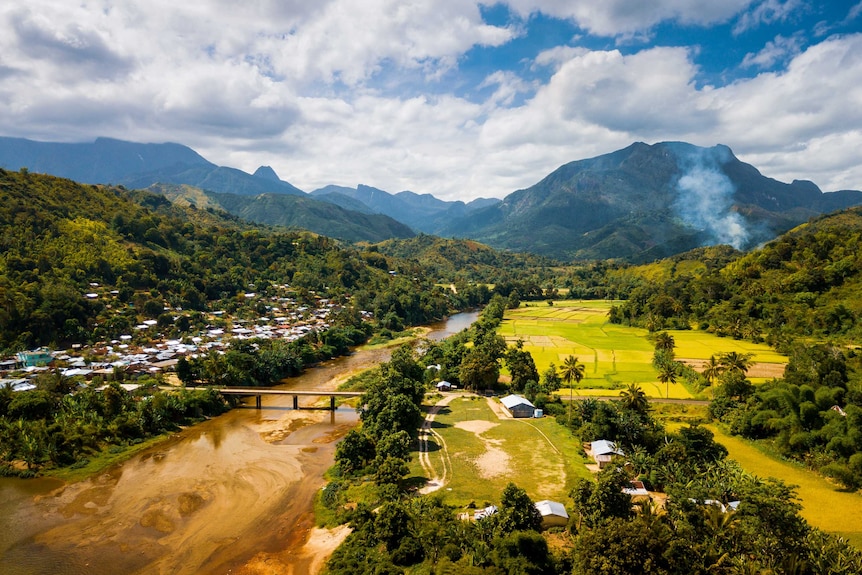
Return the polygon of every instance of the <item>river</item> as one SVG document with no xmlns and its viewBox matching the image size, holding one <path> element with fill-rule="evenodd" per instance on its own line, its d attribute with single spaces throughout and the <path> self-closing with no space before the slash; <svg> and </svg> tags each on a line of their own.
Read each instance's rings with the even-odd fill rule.
<svg viewBox="0 0 862 575">
<path fill-rule="evenodd" d="M 182 431 L 154 447 L 87 480 L 69 485 L 52 479 L 0 479 L 0 574 L 113 575 L 119 573 L 166 574 L 222 573 L 243 574 L 309 573 L 314 558 L 300 552 L 313 525 L 313 498 L 324 483 L 323 474 L 332 464 L 335 444 L 358 420 L 354 409 L 340 408 L 335 412 L 289 409 L 293 396 L 264 396 L 262 410 L 244 406 Z M 312 369 L 280 386 L 286 389 L 331 389 L 350 375 L 389 359 L 392 349 L 361 351 Z M 457 314 L 448 321 L 431 326 L 430 338 L 441 339 L 470 325 L 477 314 Z"/>
</svg>

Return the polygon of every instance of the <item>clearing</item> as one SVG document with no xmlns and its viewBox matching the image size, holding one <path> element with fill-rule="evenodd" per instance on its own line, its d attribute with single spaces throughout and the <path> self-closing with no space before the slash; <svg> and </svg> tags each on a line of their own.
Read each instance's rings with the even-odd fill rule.
<svg viewBox="0 0 862 575">
<path fill-rule="evenodd" d="M 547 499 L 566 501 L 575 478 L 589 476 L 584 464 L 582 447 L 569 433 L 551 418 L 525 420 L 510 418 L 496 399 L 461 393 L 447 393 L 429 410 L 420 437 L 420 451 L 411 464 L 411 475 L 428 479 L 423 492 L 442 490 L 446 502 L 458 506 L 467 506 L 472 503 L 479 507 L 498 501 L 503 488 L 511 481 L 525 490 L 534 500 Z"/>
</svg>

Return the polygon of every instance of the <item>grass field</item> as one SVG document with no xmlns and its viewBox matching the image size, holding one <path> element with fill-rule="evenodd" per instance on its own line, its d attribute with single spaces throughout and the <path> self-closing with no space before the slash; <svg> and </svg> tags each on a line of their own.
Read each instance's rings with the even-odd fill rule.
<svg viewBox="0 0 862 575">
<path fill-rule="evenodd" d="M 788 484 L 798 486 L 797 492 L 803 508 L 801 514 L 810 524 L 825 531 L 843 536 L 856 546 L 862 549 L 862 494 L 839 491 L 826 479 L 795 465 L 775 459 L 763 453 L 752 444 L 742 439 L 725 434 L 715 426 L 708 426 L 715 434 L 716 439 L 728 449 L 729 457 L 737 461 L 745 470 L 758 476 L 779 478 Z"/>
<path fill-rule="evenodd" d="M 429 440 L 429 461 L 438 475 L 448 466 L 445 483 L 440 491 L 447 503 L 463 508 L 472 502 L 479 508 L 488 503 L 498 504 L 502 490 L 510 481 L 526 490 L 533 500 L 551 499 L 561 501 L 568 500 L 568 492 L 577 477 L 590 477 L 584 464 L 582 447 L 571 434 L 551 418 L 523 420 L 500 419 L 489 406 L 485 398 L 473 396 L 457 397 L 438 412 L 432 427 L 438 435 Z M 419 463 L 419 454 L 414 452 L 409 474 L 414 477 L 427 477 L 427 473 Z"/>
<path fill-rule="evenodd" d="M 553 306 L 531 302 L 517 309 L 507 311 L 499 332 L 510 344 L 518 339 L 524 340 L 524 346 L 532 355 L 540 373 L 552 363 L 559 367 L 567 356 L 574 355 L 586 368 L 586 376 L 579 385 L 578 390 L 605 390 L 590 393 L 600 394 L 622 389 L 631 383 L 638 383 L 650 397 L 666 397 L 665 385 L 659 383 L 652 362 L 654 347 L 645 329 L 612 324 L 607 321 L 607 314 L 614 301 L 576 300 L 554 301 Z M 690 330 L 669 330 L 676 341 L 676 357 L 700 361 L 708 359 L 711 355 L 734 351 L 754 354 L 754 362 L 781 364 L 787 360 L 765 345 L 719 337 L 702 331 Z M 673 398 L 688 398 L 692 395 L 680 384 L 670 386 L 669 395 Z"/>
</svg>

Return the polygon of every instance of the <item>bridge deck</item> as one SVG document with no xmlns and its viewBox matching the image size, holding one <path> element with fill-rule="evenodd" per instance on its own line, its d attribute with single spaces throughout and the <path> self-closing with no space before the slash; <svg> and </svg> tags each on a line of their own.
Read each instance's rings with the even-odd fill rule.
<svg viewBox="0 0 862 575">
<path fill-rule="evenodd" d="M 214 388 L 222 394 L 239 395 L 282 395 L 305 396 L 322 396 L 345 397 L 360 397 L 364 392 L 352 391 L 336 391 L 294 390 L 276 389 L 256 387 L 240 387 L 226 388 Z"/>
<path fill-rule="evenodd" d="M 276 389 L 259 387 L 223 387 L 214 389 L 223 395 L 246 396 L 255 396 L 255 406 L 258 410 L 262 408 L 262 395 L 286 395 L 293 396 L 293 409 L 301 409 L 298 402 L 299 396 L 305 396 L 330 397 L 330 404 L 328 409 L 334 412 L 336 408 L 336 398 L 360 397 L 364 392 L 352 391 L 301 390 Z"/>
</svg>

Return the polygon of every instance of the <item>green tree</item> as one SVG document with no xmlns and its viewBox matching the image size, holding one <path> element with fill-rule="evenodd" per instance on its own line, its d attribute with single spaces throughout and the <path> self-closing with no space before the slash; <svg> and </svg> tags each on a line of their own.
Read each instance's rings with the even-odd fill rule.
<svg viewBox="0 0 862 575">
<path fill-rule="evenodd" d="M 541 375 L 540 384 L 546 392 L 552 392 L 556 391 L 560 388 L 561 380 L 556 367 L 552 361 L 548 367 Z"/>
<path fill-rule="evenodd" d="M 669 362 L 664 364 L 659 368 L 658 378 L 659 382 L 664 383 L 666 387 L 666 397 L 669 397 L 669 384 L 676 384 L 678 372 L 677 362 Z"/>
<path fill-rule="evenodd" d="M 725 368 L 721 364 L 714 354 L 702 365 L 702 376 L 705 377 L 711 386 L 715 381 L 723 372 Z"/>
<path fill-rule="evenodd" d="M 478 348 L 474 348 L 468 351 L 461 364 L 459 371 L 459 379 L 463 387 L 467 389 L 474 390 L 488 389 L 495 386 L 499 378 L 499 371 L 500 367 L 497 361 L 490 355 Z"/>
<path fill-rule="evenodd" d="M 542 518 L 534 503 L 523 489 L 518 487 L 513 483 L 509 483 L 504 489 L 501 496 L 501 507 L 499 516 L 500 526 L 504 533 L 510 533 L 514 531 L 531 530 L 537 531 L 541 529 Z"/>
<path fill-rule="evenodd" d="M 574 562 L 574 572 L 578 575 L 668 575 L 674 572 L 669 560 L 665 556 L 666 542 L 670 537 L 669 529 L 663 523 L 655 523 L 652 529 L 645 529 L 633 522 L 620 518 L 614 518 L 594 529 L 584 531 L 578 536 L 573 558 Z"/>
<path fill-rule="evenodd" d="M 345 435 L 341 442 L 337 445 L 334 458 L 336 463 L 344 474 L 349 474 L 362 469 L 375 457 L 376 453 L 375 446 L 372 440 L 360 430 L 353 429 Z"/>
<path fill-rule="evenodd" d="M 517 392 L 523 391 L 527 382 L 531 381 L 538 382 L 539 375 L 532 356 L 529 351 L 523 349 L 523 341 L 519 339 L 514 347 L 509 348 L 504 357 L 512 379 L 512 389 Z"/>
<path fill-rule="evenodd" d="M 623 492 L 624 488 L 629 487 L 630 478 L 624 470 L 615 465 L 610 465 L 601 470 L 594 481 L 584 478 L 578 479 L 570 493 L 574 506 L 574 511 L 577 516 L 577 527 L 580 531 L 582 524 L 592 529 L 613 518 L 619 518 L 628 519 L 632 514 L 632 503 L 631 496 Z"/>
<path fill-rule="evenodd" d="M 643 389 L 637 384 L 631 382 L 626 389 L 620 392 L 621 403 L 622 407 L 640 414 L 646 414 L 650 409 L 649 401 Z"/>
<path fill-rule="evenodd" d="M 667 332 L 661 332 L 655 335 L 654 347 L 656 351 L 666 351 L 673 355 L 675 347 L 675 341 L 672 335 Z"/>
<path fill-rule="evenodd" d="M 577 357 L 569 355 L 565 359 L 561 368 L 561 378 L 566 383 L 570 390 L 570 399 L 568 409 L 568 424 L 571 425 L 571 413 L 573 401 L 573 391 L 574 385 L 578 385 L 585 375 L 585 366 L 579 362 Z"/>
<path fill-rule="evenodd" d="M 719 362 L 726 372 L 739 372 L 745 374 L 747 373 L 752 364 L 753 353 L 740 353 L 732 350 L 731 352 L 723 353 L 719 356 Z"/>
</svg>

